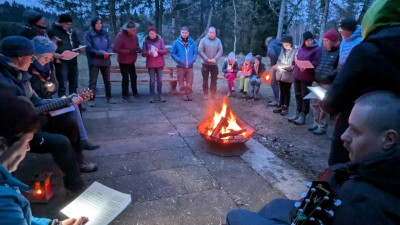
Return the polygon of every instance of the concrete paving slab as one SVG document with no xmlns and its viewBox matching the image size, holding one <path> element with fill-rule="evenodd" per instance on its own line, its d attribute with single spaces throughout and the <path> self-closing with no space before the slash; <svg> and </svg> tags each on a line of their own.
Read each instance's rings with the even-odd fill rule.
<svg viewBox="0 0 400 225">
<path fill-rule="evenodd" d="M 190 123 L 178 124 L 174 124 L 174 126 L 177 130 L 179 133 L 181 137 L 188 137 L 195 136 L 199 136 L 199 134 L 197 130 L 197 122 L 195 123 Z"/>
<path fill-rule="evenodd" d="M 214 189 L 184 195 L 180 195 L 163 199 L 132 204 L 119 216 L 110 224 L 133 225 L 149 225 L 147 224 L 158 225 L 170 224 L 173 225 L 186 225 L 190 224 L 203 225 L 218 225 L 222 222 L 225 223 L 225 214 L 235 207 L 235 205 L 228 195 L 222 190 Z"/>
<path fill-rule="evenodd" d="M 190 115 L 178 117 L 174 117 L 172 118 L 168 117 L 169 122 L 175 125 L 178 124 L 196 123 L 198 123 L 199 122 L 196 117 L 193 116 L 189 114 Z"/>
<path fill-rule="evenodd" d="M 203 164 L 201 160 L 194 156 L 189 148 L 175 148 L 173 149 L 151 151 L 142 151 L 125 154 L 113 155 L 106 157 L 86 157 L 86 161 L 97 163 L 99 167 L 99 171 L 92 173 L 85 173 L 81 175 L 86 181 L 96 180 L 100 178 L 110 178 L 120 176 L 136 174 L 152 171 L 161 170 L 191 166 L 199 166 Z"/>
<path fill-rule="evenodd" d="M 180 137 L 176 135 L 175 136 L 165 135 L 158 135 L 154 136 L 147 136 L 135 137 L 124 139 L 120 139 L 94 142 L 101 145 L 100 149 L 93 151 L 84 151 L 84 155 L 87 157 L 104 156 L 116 155 L 137 152 L 144 152 L 165 149 L 177 149 L 182 148 L 187 146 L 184 140 Z"/>
</svg>

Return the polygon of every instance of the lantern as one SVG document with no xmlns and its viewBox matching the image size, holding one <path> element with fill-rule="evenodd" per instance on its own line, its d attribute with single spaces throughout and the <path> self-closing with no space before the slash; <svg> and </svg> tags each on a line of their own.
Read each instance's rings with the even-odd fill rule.
<svg viewBox="0 0 400 225">
<path fill-rule="evenodd" d="M 47 172 L 34 176 L 34 177 L 31 182 L 31 188 L 33 191 L 33 196 L 29 198 L 29 199 L 31 203 L 47 203 L 53 196 L 53 191 L 51 185 L 51 177 L 52 173 L 51 172 Z"/>
<path fill-rule="evenodd" d="M 271 82 L 272 77 L 270 76 L 272 76 L 270 72 L 265 71 L 261 76 L 263 82 L 267 84 L 270 84 Z"/>
</svg>

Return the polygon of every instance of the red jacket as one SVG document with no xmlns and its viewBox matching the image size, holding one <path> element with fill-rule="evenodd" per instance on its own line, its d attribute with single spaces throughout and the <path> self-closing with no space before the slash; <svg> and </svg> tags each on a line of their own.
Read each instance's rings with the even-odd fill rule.
<svg viewBox="0 0 400 225">
<path fill-rule="evenodd" d="M 117 35 L 117 36 L 115 41 L 114 52 L 118 53 L 117 61 L 120 63 L 125 64 L 133 64 L 136 62 L 137 56 L 137 51 L 140 51 L 139 43 L 137 35 L 131 36 L 125 31 L 121 29 Z"/>
<path fill-rule="evenodd" d="M 157 34 L 157 38 L 154 42 L 150 40 L 148 36 L 145 39 L 143 43 L 142 49 L 143 51 L 141 56 L 146 57 L 146 67 L 149 68 L 163 68 L 165 65 L 164 55 L 168 54 L 167 53 L 167 51 L 165 48 L 164 42 L 162 38 L 158 35 Z M 154 45 L 157 49 L 158 47 L 158 55 L 159 56 L 155 57 L 149 54 L 149 52 L 151 49 L 151 45 Z"/>
</svg>

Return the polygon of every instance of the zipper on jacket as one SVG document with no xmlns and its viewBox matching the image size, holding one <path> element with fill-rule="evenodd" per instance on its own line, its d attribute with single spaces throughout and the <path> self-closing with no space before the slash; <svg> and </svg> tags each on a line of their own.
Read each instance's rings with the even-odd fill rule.
<svg viewBox="0 0 400 225">
<path fill-rule="evenodd" d="M 188 48 L 187 48 L 183 45 L 181 41 L 178 42 L 184 47 L 186 55 L 186 68 L 188 68 Z M 189 46 L 189 41 L 188 44 Z"/>
</svg>

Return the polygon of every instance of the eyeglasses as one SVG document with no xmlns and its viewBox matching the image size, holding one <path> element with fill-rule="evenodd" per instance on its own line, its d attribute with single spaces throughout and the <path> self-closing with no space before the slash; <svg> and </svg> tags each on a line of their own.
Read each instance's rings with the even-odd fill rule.
<svg viewBox="0 0 400 225">
<path fill-rule="evenodd" d="M 39 61 L 39 59 L 44 59 L 42 60 L 46 63 L 50 62 L 54 60 L 53 58 L 50 58 L 46 56 L 36 55 L 32 55 L 32 63 L 34 60 Z"/>
</svg>

